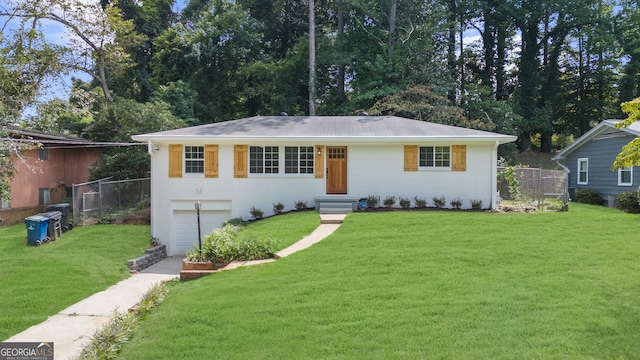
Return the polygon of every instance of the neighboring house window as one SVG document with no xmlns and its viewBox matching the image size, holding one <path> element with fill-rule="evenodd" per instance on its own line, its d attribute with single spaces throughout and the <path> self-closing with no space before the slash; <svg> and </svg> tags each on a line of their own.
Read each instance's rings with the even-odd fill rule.
<svg viewBox="0 0 640 360">
<path fill-rule="evenodd" d="M 450 168 L 451 150 L 449 146 L 421 146 L 419 149 L 419 166 L 429 168 Z"/>
<path fill-rule="evenodd" d="M 50 196 L 49 189 L 47 188 L 40 188 L 39 191 L 39 204 L 42 205 L 49 204 L 50 200 L 49 194 Z"/>
<path fill-rule="evenodd" d="M 204 173 L 204 146 L 185 146 L 185 173 L 190 174 L 200 174 Z"/>
<path fill-rule="evenodd" d="M 618 185 L 621 186 L 631 186 L 633 183 L 633 175 L 632 168 L 620 168 L 622 169 L 618 169 Z"/>
<path fill-rule="evenodd" d="M 39 160 L 49 160 L 49 149 L 47 146 L 43 145 L 40 147 L 39 148 Z"/>
<path fill-rule="evenodd" d="M 578 173 L 577 184 L 588 184 L 588 159 L 586 158 L 581 158 L 579 159 L 578 160 Z"/>
<path fill-rule="evenodd" d="M 285 149 L 285 173 L 290 174 L 314 174 L 314 150 L 313 146 L 305 146 L 295 147 L 287 146 Z"/>
<path fill-rule="evenodd" d="M 249 150 L 249 169 L 251 174 L 277 174 L 279 171 L 279 150 L 277 146 L 267 146 L 263 147 L 255 146 L 251 146 Z"/>
</svg>

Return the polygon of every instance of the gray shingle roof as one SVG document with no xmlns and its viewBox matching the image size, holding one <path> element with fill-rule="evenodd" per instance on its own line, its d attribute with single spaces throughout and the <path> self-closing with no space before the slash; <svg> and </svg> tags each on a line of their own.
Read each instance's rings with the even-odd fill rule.
<svg viewBox="0 0 640 360">
<path fill-rule="evenodd" d="M 563 149 L 551 158 L 554 160 L 561 160 L 566 158 L 570 154 L 598 135 L 616 133 L 622 134 L 627 133 L 636 136 L 640 135 L 640 122 L 637 121 L 633 123 L 628 127 L 622 127 L 618 129 L 616 125 L 622 122 L 621 120 L 609 119 L 608 120 L 604 120 Z"/>
<path fill-rule="evenodd" d="M 250 138 L 268 138 L 272 139 L 283 138 L 366 138 L 368 139 L 405 137 L 410 138 L 461 138 L 491 140 L 503 143 L 514 141 L 516 137 L 506 135 L 427 122 L 392 116 L 257 116 L 248 118 L 160 132 L 133 136 L 133 139 L 139 141 L 169 139 L 202 139 L 211 137 L 235 139 Z"/>
</svg>

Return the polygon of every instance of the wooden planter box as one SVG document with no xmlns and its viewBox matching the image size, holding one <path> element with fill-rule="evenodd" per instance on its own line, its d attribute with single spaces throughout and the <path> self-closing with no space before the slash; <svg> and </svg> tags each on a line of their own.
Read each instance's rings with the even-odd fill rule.
<svg viewBox="0 0 640 360">
<path fill-rule="evenodd" d="M 193 279 L 205 276 L 215 272 L 213 263 L 209 261 L 205 262 L 196 262 L 190 261 L 185 258 L 182 262 L 182 270 L 180 273 L 180 281 Z"/>
<path fill-rule="evenodd" d="M 213 263 L 210 261 L 202 262 L 198 262 L 190 261 L 186 258 L 182 260 L 182 269 L 185 270 L 213 270 Z"/>
</svg>

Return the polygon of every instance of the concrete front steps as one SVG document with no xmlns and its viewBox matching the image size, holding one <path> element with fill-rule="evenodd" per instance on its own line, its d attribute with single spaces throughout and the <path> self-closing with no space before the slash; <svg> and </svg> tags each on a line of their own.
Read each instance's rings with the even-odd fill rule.
<svg viewBox="0 0 640 360">
<path fill-rule="evenodd" d="M 360 198 L 351 197 L 343 196 L 321 196 L 314 199 L 316 206 L 316 210 L 318 210 L 319 214 L 347 214 L 357 210 L 357 205 Z"/>
</svg>

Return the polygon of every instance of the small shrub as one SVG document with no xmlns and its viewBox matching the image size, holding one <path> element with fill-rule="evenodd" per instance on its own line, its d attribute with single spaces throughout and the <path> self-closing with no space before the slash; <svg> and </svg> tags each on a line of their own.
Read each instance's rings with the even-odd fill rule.
<svg viewBox="0 0 640 360">
<path fill-rule="evenodd" d="M 246 223 L 242 217 L 237 217 L 239 218 L 233 218 L 225 222 L 225 225 L 229 225 L 244 226 Z"/>
<path fill-rule="evenodd" d="M 457 198 L 450 201 L 450 203 L 451 207 L 456 209 L 460 209 L 462 205 L 462 200 L 459 198 Z"/>
<path fill-rule="evenodd" d="M 368 206 L 368 208 L 377 208 L 380 202 L 380 198 L 378 196 L 372 195 L 368 195 L 366 199 Z"/>
<path fill-rule="evenodd" d="M 389 196 L 385 198 L 383 203 L 386 208 L 392 208 L 396 201 L 396 198 L 393 196 Z"/>
<path fill-rule="evenodd" d="M 278 214 L 282 213 L 283 209 L 284 209 L 284 205 L 282 203 L 278 202 L 279 203 L 273 204 L 273 210 L 274 214 Z"/>
<path fill-rule="evenodd" d="M 151 247 L 155 247 L 161 245 L 161 243 L 159 239 L 155 237 L 151 236 L 150 239 L 150 245 Z"/>
<path fill-rule="evenodd" d="M 241 226 L 227 224 L 221 228 L 215 229 L 204 237 L 202 244 L 202 258 L 215 263 L 227 263 L 234 260 L 235 256 L 234 241 L 242 228 Z M 197 253 L 197 249 L 194 244 L 194 248 Z"/>
<path fill-rule="evenodd" d="M 481 210 L 482 208 L 482 200 L 472 200 L 470 201 L 471 205 L 471 208 L 474 210 Z"/>
<path fill-rule="evenodd" d="M 277 243 L 270 238 L 248 238 L 243 235 L 241 226 L 227 224 L 221 228 L 215 229 L 204 237 L 202 247 L 202 254 L 199 256 L 206 261 L 210 261 L 216 264 L 226 264 L 232 261 L 244 261 L 270 258 L 274 256 Z M 188 252 L 188 256 L 191 255 L 197 256 L 198 250 L 194 245 L 194 248 Z"/>
<path fill-rule="evenodd" d="M 551 199 L 547 200 L 546 205 L 547 210 L 554 211 L 563 212 L 568 211 L 568 202 L 565 201 L 561 199 Z"/>
<path fill-rule="evenodd" d="M 296 201 L 294 204 L 296 210 L 302 210 L 307 209 L 307 203 L 306 201 L 298 200 L 300 201 Z"/>
<path fill-rule="evenodd" d="M 442 197 L 433 197 L 432 199 L 436 208 L 441 208 L 446 204 L 446 200 L 444 196 L 440 196 Z"/>
<path fill-rule="evenodd" d="M 240 261 L 265 259 L 273 257 L 275 254 L 276 242 L 270 238 L 259 238 L 257 239 L 245 239 L 238 242 L 236 246 L 235 257 L 233 260 L 240 260 Z"/>
<path fill-rule="evenodd" d="M 427 200 L 424 198 L 414 197 L 414 201 L 416 209 L 417 208 L 425 208 L 427 205 Z"/>
<path fill-rule="evenodd" d="M 598 191 L 596 189 L 588 188 L 589 189 L 576 190 L 576 202 L 594 205 L 604 205 L 604 199 L 600 196 Z"/>
<path fill-rule="evenodd" d="M 638 193 L 634 191 L 627 191 L 619 194 L 616 197 L 617 208 L 627 213 L 640 213 L 640 205 L 638 202 Z"/>
<path fill-rule="evenodd" d="M 264 213 L 263 211 L 258 208 L 254 207 L 253 206 L 250 210 L 250 214 L 255 218 L 258 219 L 263 217 Z"/>
<path fill-rule="evenodd" d="M 408 209 L 409 208 L 411 204 L 411 200 L 406 198 L 400 198 L 399 202 L 400 206 L 404 209 Z"/>
<path fill-rule="evenodd" d="M 128 342 L 139 322 L 157 306 L 164 298 L 168 292 L 167 285 L 163 283 L 155 285 L 147 291 L 140 302 L 137 308 L 131 312 L 120 312 L 116 311 L 110 318 L 107 323 L 97 330 L 92 336 L 82 350 L 77 359 L 111 359 L 115 358 L 123 346 Z"/>
</svg>

